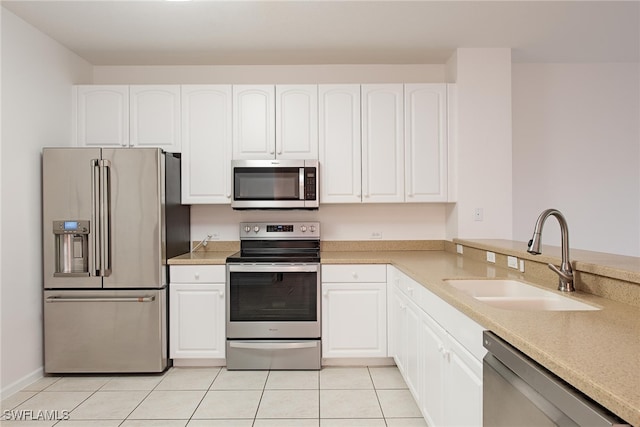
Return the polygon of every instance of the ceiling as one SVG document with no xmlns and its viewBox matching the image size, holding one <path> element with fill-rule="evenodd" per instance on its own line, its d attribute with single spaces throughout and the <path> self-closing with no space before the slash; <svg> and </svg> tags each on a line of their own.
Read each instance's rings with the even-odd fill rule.
<svg viewBox="0 0 640 427">
<path fill-rule="evenodd" d="M 138 1 L 56 1 L 2 0 L 4 7 L 50 36 L 94 65 L 209 65 L 284 64 L 414 64 L 445 63 L 457 47 L 511 47 L 513 62 L 638 62 L 640 58 L 640 2 L 636 1 L 402 1 L 352 1 L 328 0 L 270 1 L 219 0 L 173 1 L 152 0 Z"/>
</svg>

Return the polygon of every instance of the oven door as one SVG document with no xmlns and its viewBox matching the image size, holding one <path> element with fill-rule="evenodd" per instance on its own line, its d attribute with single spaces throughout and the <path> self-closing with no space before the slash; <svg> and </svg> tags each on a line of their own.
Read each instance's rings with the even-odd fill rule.
<svg viewBox="0 0 640 427">
<path fill-rule="evenodd" d="M 312 339 L 320 337 L 320 282 L 319 263 L 311 264 L 227 264 L 227 293 L 226 326 L 228 339 Z"/>
</svg>

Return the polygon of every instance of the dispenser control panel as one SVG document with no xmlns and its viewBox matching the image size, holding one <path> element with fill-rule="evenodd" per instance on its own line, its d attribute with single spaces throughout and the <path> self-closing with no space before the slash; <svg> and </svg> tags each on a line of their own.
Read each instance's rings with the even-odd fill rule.
<svg viewBox="0 0 640 427">
<path fill-rule="evenodd" d="M 63 220 L 59 221 L 53 221 L 53 232 L 56 234 L 85 234 L 89 233 L 89 221 L 85 220 Z"/>
</svg>

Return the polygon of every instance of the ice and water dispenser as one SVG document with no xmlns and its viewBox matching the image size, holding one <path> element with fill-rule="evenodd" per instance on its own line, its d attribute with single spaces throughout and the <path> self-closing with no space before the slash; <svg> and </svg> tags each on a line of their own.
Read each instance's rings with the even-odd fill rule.
<svg viewBox="0 0 640 427">
<path fill-rule="evenodd" d="M 53 221 L 53 232 L 55 236 L 55 246 L 56 250 L 55 259 L 55 277 L 76 276 L 89 276 L 88 250 L 89 226 L 89 221 L 85 220 L 66 220 L 62 221 Z"/>
</svg>

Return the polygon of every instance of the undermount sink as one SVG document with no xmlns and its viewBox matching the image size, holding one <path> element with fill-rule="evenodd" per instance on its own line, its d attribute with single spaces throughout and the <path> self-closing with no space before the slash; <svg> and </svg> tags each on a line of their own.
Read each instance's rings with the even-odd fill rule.
<svg viewBox="0 0 640 427">
<path fill-rule="evenodd" d="M 451 286 L 471 296 L 477 300 L 493 307 L 509 310 L 532 311 L 592 311 L 601 309 L 562 295 L 533 286 L 517 280 L 507 279 L 449 279 L 444 281 Z"/>
</svg>

